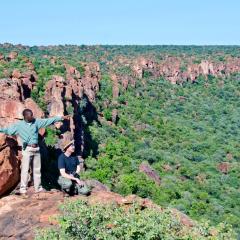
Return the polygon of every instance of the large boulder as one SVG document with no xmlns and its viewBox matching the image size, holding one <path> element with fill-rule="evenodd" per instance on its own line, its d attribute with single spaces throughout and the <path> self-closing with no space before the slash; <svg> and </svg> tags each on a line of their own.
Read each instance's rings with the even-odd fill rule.
<svg viewBox="0 0 240 240">
<path fill-rule="evenodd" d="M 10 99 L 14 99 L 20 101 L 21 99 L 21 92 L 19 91 L 19 87 L 17 83 L 17 82 L 12 79 L 8 78 L 3 78 L 1 79 L 0 80 L 0 97 L 1 101 L 3 99 L 5 100 Z"/>
<path fill-rule="evenodd" d="M 112 74 L 111 76 L 112 82 L 112 87 L 113 85 L 112 89 L 113 99 L 117 99 L 119 95 L 119 91 L 118 80 L 116 74 Z"/>
<path fill-rule="evenodd" d="M 6 193 L 11 189 L 18 183 L 20 175 L 20 163 L 19 159 L 17 155 L 18 151 L 17 150 L 17 143 L 15 139 L 8 137 L 4 134 L 0 134 L 0 196 Z"/>
<path fill-rule="evenodd" d="M 92 62 L 85 64 L 84 67 L 85 70 L 84 75 L 80 80 L 80 81 L 82 84 L 84 93 L 88 98 L 90 102 L 94 102 L 95 101 L 96 93 L 98 92 L 99 88 L 99 82 L 101 75 L 100 71 L 100 67 L 98 63 L 94 62 Z"/>
<path fill-rule="evenodd" d="M 32 110 L 34 115 L 36 118 L 40 118 L 44 117 L 44 112 L 42 110 L 33 99 L 29 98 L 28 98 L 22 103 L 24 104 L 24 108 L 28 108 Z"/>
<path fill-rule="evenodd" d="M 231 164 L 228 162 L 222 162 L 218 164 L 217 167 L 217 168 L 221 173 L 228 174 L 228 173 L 230 170 Z"/>
<path fill-rule="evenodd" d="M 14 84 L 18 86 L 17 92 L 21 93 L 20 94 L 20 100 L 23 100 L 30 97 L 31 95 L 31 91 L 32 91 L 34 86 L 37 79 L 37 75 L 35 71 L 30 70 L 22 73 L 18 69 L 14 69 L 10 76 L 10 77 Z"/>
<path fill-rule="evenodd" d="M 10 52 L 7 58 L 10 62 L 11 61 L 17 58 L 18 57 L 18 53 L 14 51 L 13 51 L 11 52 Z"/>
<path fill-rule="evenodd" d="M 32 110 L 35 117 L 38 118 L 42 118 L 44 115 L 43 111 L 39 108 L 39 106 L 31 99 L 29 98 L 24 101 L 21 102 L 18 100 L 13 99 L 1 100 L 0 111 L 0 127 L 5 127 L 10 126 L 8 125 L 14 123 L 17 121 L 23 119 L 22 112 L 25 108 L 28 108 Z"/>
<path fill-rule="evenodd" d="M 18 69 L 14 69 L 11 75 L 11 78 L 17 78 L 17 79 L 21 78 L 22 74 L 21 73 Z"/>
<path fill-rule="evenodd" d="M 14 100 L 2 100 L 0 106 L 0 118 L 4 118 L 21 119 L 22 117 L 22 112 L 24 109 L 24 104 L 21 102 Z"/>
<path fill-rule="evenodd" d="M 91 180 L 87 180 L 85 181 L 87 185 L 91 187 L 92 189 L 93 187 L 92 192 L 98 192 L 102 191 L 107 192 L 111 190 L 108 187 L 97 180 L 93 179 L 89 179 Z"/>
</svg>

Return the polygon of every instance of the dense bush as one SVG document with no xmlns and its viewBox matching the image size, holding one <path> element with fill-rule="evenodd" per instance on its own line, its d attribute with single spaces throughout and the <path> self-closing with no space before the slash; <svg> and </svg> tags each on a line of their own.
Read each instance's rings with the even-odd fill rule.
<svg viewBox="0 0 240 240">
<path fill-rule="evenodd" d="M 91 240 L 95 239 L 104 240 L 109 240 L 124 239 L 128 240 L 139 239 L 137 240 L 177 239 L 200 240 L 209 239 L 213 240 L 234 239 L 235 236 L 228 226 L 222 224 L 215 228 L 210 227 L 207 223 L 195 226 L 191 228 L 184 226 L 179 220 L 175 218 L 169 210 L 165 210 L 160 212 L 154 209 L 143 209 L 137 204 L 131 206 L 127 208 L 120 207 L 113 205 L 100 205 L 90 206 L 84 202 L 79 200 L 74 202 L 70 202 L 62 207 L 62 214 L 59 218 L 59 227 L 46 230 L 40 231 L 36 237 L 36 240 L 52 240 L 56 239 L 63 240 L 67 239 L 71 240 L 75 240 L 79 239 L 84 240 Z"/>
</svg>

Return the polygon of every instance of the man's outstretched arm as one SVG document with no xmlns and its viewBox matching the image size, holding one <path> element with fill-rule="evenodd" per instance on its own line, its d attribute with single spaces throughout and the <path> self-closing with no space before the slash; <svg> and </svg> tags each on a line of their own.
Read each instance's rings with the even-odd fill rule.
<svg viewBox="0 0 240 240">
<path fill-rule="evenodd" d="M 38 128 L 44 128 L 48 126 L 57 122 L 62 121 L 66 119 L 69 119 L 69 116 L 61 116 L 63 117 L 58 116 L 56 117 L 49 118 L 43 119 L 36 119 Z"/>
<path fill-rule="evenodd" d="M 0 133 L 3 133 L 9 135 L 16 135 L 17 133 L 17 129 L 18 131 L 17 126 L 15 123 L 14 125 L 12 125 L 6 128 L 0 128 Z"/>
</svg>

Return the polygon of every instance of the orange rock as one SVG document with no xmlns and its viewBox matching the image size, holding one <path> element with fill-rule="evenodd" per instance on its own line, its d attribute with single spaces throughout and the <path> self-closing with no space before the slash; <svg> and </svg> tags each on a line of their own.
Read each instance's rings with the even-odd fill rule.
<svg viewBox="0 0 240 240">
<path fill-rule="evenodd" d="M 20 174 L 19 175 L 20 169 L 20 164 L 19 160 L 17 156 L 17 141 L 12 138 L 7 137 L 6 135 L 0 134 L 0 196 L 7 192 L 12 188 L 18 183 Z"/>
<path fill-rule="evenodd" d="M 176 209 L 173 209 L 171 210 L 174 216 L 179 219 L 180 222 L 184 225 L 188 227 L 193 227 L 194 225 L 194 224 L 193 220 L 188 217 L 188 216 Z"/>
<path fill-rule="evenodd" d="M 0 61 L 4 60 L 4 56 L 1 52 L 0 55 Z"/>
<path fill-rule="evenodd" d="M 118 81 L 116 74 L 111 74 L 111 78 L 113 83 L 113 90 L 112 88 L 113 99 L 114 99 L 118 98 L 119 94 L 119 90 Z"/>
<path fill-rule="evenodd" d="M 55 209 L 51 209 L 44 212 L 44 213 L 39 216 L 39 222 L 42 223 L 48 224 L 49 222 L 52 225 L 57 225 L 58 223 L 57 218 L 59 215 L 57 212 L 56 214 L 57 210 Z"/>
<path fill-rule="evenodd" d="M 44 117 L 44 113 L 43 112 L 40 108 L 31 98 L 27 98 L 24 102 L 24 107 L 27 108 L 31 109 L 32 110 L 34 115 L 36 118 L 40 118 Z"/>
<path fill-rule="evenodd" d="M 17 82 L 12 80 L 13 79 L 5 78 L 3 79 L 1 79 L 1 84 L 0 99 L 6 100 L 11 99 L 12 99 L 16 100 L 21 101 L 21 92 L 19 91 L 19 87 Z"/>
<path fill-rule="evenodd" d="M 152 167 L 147 163 L 141 163 L 139 167 L 139 171 L 144 173 L 145 174 L 157 184 L 160 185 L 161 182 L 160 177 L 156 170 L 152 169 Z"/>
<path fill-rule="evenodd" d="M 229 172 L 230 168 L 230 163 L 228 162 L 222 162 L 223 163 L 219 163 L 217 166 L 217 169 L 221 172 L 225 174 L 227 174 Z"/>
<path fill-rule="evenodd" d="M 22 119 L 22 112 L 24 109 L 25 108 L 23 103 L 15 100 L 2 100 L 0 106 L 0 118 L 7 118 L 18 119 Z"/>
<path fill-rule="evenodd" d="M 9 61 L 10 60 L 13 60 L 17 58 L 18 54 L 17 52 L 13 51 L 14 52 L 10 52 L 8 56 Z"/>
<path fill-rule="evenodd" d="M 13 77 L 11 78 L 18 78 L 18 79 L 22 76 L 20 71 L 18 69 L 14 69 L 11 76 Z"/>
<path fill-rule="evenodd" d="M 172 167 L 168 164 L 164 164 L 163 166 L 163 170 L 167 172 L 170 171 L 172 171 Z"/>
</svg>

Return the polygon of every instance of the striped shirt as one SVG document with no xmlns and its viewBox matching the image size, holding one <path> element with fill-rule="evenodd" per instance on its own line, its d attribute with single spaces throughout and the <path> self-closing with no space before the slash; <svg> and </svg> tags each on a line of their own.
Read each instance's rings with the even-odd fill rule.
<svg viewBox="0 0 240 240">
<path fill-rule="evenodd" d="M 29 123 L 24 120 L 18 122 L 6 128 L 0 128 L 0 133 L 4 133 L 8 135 L 19 135 L 22 141 L 22 143 L 31 144 L 38 144 L 38 131 L 40 128 L 44 128 L 56 122 L 58 122 L 62 120 L 62 117 L 52 117 L 54 118 L 40 119 L 35 119 L 33 122 Z"/>
</svg>

